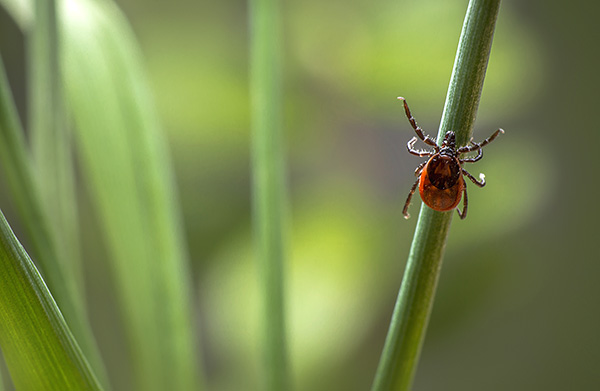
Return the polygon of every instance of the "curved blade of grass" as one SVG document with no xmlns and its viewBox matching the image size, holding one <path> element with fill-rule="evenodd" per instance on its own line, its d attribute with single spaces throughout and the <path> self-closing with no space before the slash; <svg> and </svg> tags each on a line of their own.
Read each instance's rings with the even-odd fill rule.
<svg viewBox="0 0 600 391">
<path fill-rule="evenodd" d="M 59 262 L 59 257 L 56 245 L 51 234 L 50 224 L 42 208 L 37 187 L 24 138 L 24 133 L 20 124 L 15 106 L 11 96 L 2 61 L 0 57 L 0 154 L 1 166 L 5 173 L 15 204 L 20 215 L 27 234 L 30 239 L 32 252 L 38 261 L 40 267 L 53 289 L 63 313 L 77 338 L 84 348 L 85 353 L 90 352 L 101 369 L 100 361 L 86 316 L 82 299 L 65 264 Z"/>
<path fill-rule="evenodd" d="M 55 0 L 35 0 L 35 21 L 28 34 L 29 101 L 30 137 L 33 147 L 33 157 L 35 178 L 40 195 L 37 199 L 41 201 L 44 214 L 52 223 L 52 230 L 44 231 L 53 236 L 49 240 L 53 243 L 57 253 L 52 257 L 48 251 L 37 251 L 37 259 L 43 270 L 61 270 L 70 289 L 62 289 L 63 282 L 56 283 L 55 278 L 49 278 L 49 285 L 55 293 L 59 304 L 68 300 L 75 301 L 77 314 L 71 314 L 69 307 L 63 309 L 65 316 L 88 359 L 104 384 L 108 384 L 102 360 L 87 320 L 87 312 L 83 302 L 83 284 L 76 211 L 76 203 L 71 145 L 71 135 L 68 130 L 64 105 L 62 74 L 60 68 L 58 31 Z M 27 220 L 25 225 L 37 227 L 44 222 Z M 63 298 L 66 293 L 69 297 Z"/>
<path fill-rule="evenodd" d="M 100 387 L 47 288 L 29 257 L 12 232 L 2 213 L 0 212 L 0 283 L 0 344 L 14 384 L 18 390 L 78 391 L 85 390 L 102 390 Z"/>
<path fill-rule="evenodd" d="M 131 344 L 137 389 L 146 391 L 171 389 L 184 391 L 200 389 L 200 372 L 191 301 L 191 281 L 188 270 L 188 261 L 177 207 L 174 182 L 163 136 L 160 131 L 138 50 L 126 21 L 113 3 L 88 0 L 64 0 L 62 4 L 64 55 L 64 72 L 67 96 L 76 126 L 76 139 L 82 161 L 83 173 L 107 240 L 123 315 Z"/>
<path fill-rule="evenodd" d="M 55 243 L 61 243 L 57 250 L 62 253 L 58 260 L 64 263 L 63 268 L 70 274 L 69 279 L 74 280 L 77 285 L 77 295 L 81 297 L 82 287 L 81 266 L 79 260 L 78 240 L 76 224 L 72 158 L 70 151 L 70 135 L 67 129 L 62 92 L 62 79 L 60 70 L 58 32 L 56 24 L 56 9 L 54 0 L 35 0 L 36 21 L 28 35 L 29 95 L 29 128 L 36 178 L 44 209 L 53 223 L 54 228 L 51 233 L 56 236 Z"/>
<path fill-rule="evenodd" d="M 283 145 L 281 113 L 281 56 L 278 0 L 251 0 L 250 5 L 251 47 L 250 69 L 252 117 L 252 163 L 253 185 L 253 219 L 256 253 L 260 278 L 262 365 L 264 371 L 264 389 L 270 391 L 286 390 L 290 387 L 285 330 L 283 269 L 284 259 L 285 195 Z"/>
<path fill-rule="evenodd" d="M 404 276 L 394 310 L 385 344 L 375 378 L 372 391 L 396 390 L 407 391 L 411 386 L 421 350 L 439 276 L 447 236 L 454 211 L 446 212 L 438 212 L 422 205 Z M 456 132 L 457 145 L 465 145 L 470 139 L 482 88 L 490 52 L 495 24 L 499 8 L 500 0 L 471 0 L 465 18 L 438 135 L 438 142 L 442 141 L 446 132 L 452 130 Z"/>
</svg>

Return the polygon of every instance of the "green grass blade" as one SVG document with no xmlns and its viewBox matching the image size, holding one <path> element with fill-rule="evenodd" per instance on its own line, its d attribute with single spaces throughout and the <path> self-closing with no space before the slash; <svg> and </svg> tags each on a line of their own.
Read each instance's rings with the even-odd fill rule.
<svg viewBox="0 0 600 391">
<path fill-rule="evenodd" d="M 29 110 L 30 138 L 33 146 L 32 151 L 34 165 L 36 188 L 41 196 L 35 198 L 43 203 L 40 206 L 44 215 L 52 222 L 52 230 L 44 230 L 53 237 L 48 239 L 56 253 L 36 251 L 36 258 L 45 270 L 59 270 L 67 283 L 59 282 L 49 274 L 49 284 L 57 296 L 58 302 L 73 301 L 76 314 L 71 313 L 70 306 L 62 309 L 83 350 L 103 384 L 108 384 L 103 363 L 87 319 L 87 313 L 82 299 L 84 295 L 76 211 L 73 166 L 71 151 L 71 135 L 68 131 L 62 91 L 63 85 L 59 55 L 59 43 L 55 0 L 35 0 L 35 21 L 28 35 L 29 95 Z M 36 227 L 47 223 L 29 219 L 24 222 L 29 226 L 35 226 L 29 231 L 37 231 Z M 62 289 L 63 285 L 69 289 Z"/>
<path fill-rule="evenodd" d="M 74 334 L 87 352 L 97 354 L 89 325 L 85 316 L 82 298 L 77 292 L 77 288 L 64 264 L 60 263 L 57 248 L 51 235 L 52 231 L 47 216 L 43 211 L 39 197 L 39 193 L 30 161 L 30 157 L 25 144 L 24 135 L 10 92 L 1 57 L 0 60 L 0 156 L 1 166 L 7 178 L 7 183 L 12 195 L 26 232 L 31 242 L 31 250 L 49 284 L 52 288 L 57 301 Z"/>
<path fill-rule="evenodd" d="M 454 211 L 446 212 L 438 212 L 422 205 L 404 276 L 381 358 L 373 384 L 372 391 L 396 390 L 407 391 L 411 386 L 422 346 L 439 276 L 447 236 Z M 500 0 L 471 0 L 467 12 L 463 26 L 438 136 L 438 142 L 442 141 L 446 132 L 452 130 L 456 132 L 458 145 L 465 145 L 470 138 L 480 97 L 490 52 L 495 24 L 499 8 Z"/>
<path fill-rule="evenodd" d="M 132 34 L 123 16 L 112 2 L 64 0 L 62 9 L 64 34 L 64 72 L 68 99 L 76 127 L 77 146 L 81 157 L 83 174 L 109 247 L 110 259 L 132 352 L 137 389 L 146 391 L 171 389 L 184 391 L 201 389 L 201 378 L 191 301 L 191 287 L 187 255 L 176 202 L 174 184 L 164 138 L 160 130 L 137 47 Z"/>
<path fill-rule="evenodd" d="M 67 129 L 62 90 L 62 76 L 60 70 L 58 32 L 56 21 L 56 9 L 54 0 L 36 0 L 36 22 L 33 26 L 28 38 L 29 92 L 29 114 L 30 134 L 36 178 L 45 210 L 55 227 L 52 231 L 57 243 L 61 244 L 58 250 L 62 253 L 58 260 L 64 263 L 63 268 L 70 273 L 68 278 L 74 280 L 77 285 L 77 294 L 82 295 L 82 282 L 75 211 L 76 203 L 74 192 L 72 157 L 70 151 L 71 144 L 70 135 Z"/>
<path fill-rule="evenodd" d="M 279 20 L 279 0 L 250 0 L 251 43 L 250 66 L 252 117 L 253 223 L 261 289 L 260 298 L 262 305 L 261 321 L 264 377 L 264 389 L 270 391 L 286 390 L 290 387 L 285 326 L 283 270 L 284 258 L 285 199 L 283 143 L 281 92 L 281 52 Z"/>
<path fill-rule="evenodd" d="M 34 17 L 33 13 L 33 9 L 32 0 L 0 0 L 0 3 L 12 17 L 22 31 L 27 31 L 31 25 Z"/>
<path fill-rule="evenodd" d="M 47 288 L 29 257 L 12 232 L 2 213 L 0 212 L 0 293 L 0 344 L 14 384 L 18 390 L 75 391 L 101 389 Z"/>
</svg>

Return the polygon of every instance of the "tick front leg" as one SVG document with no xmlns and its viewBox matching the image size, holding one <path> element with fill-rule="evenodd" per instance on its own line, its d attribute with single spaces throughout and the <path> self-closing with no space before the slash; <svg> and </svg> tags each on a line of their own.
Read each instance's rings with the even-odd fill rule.
<svg viewBox="0 0 600 391">
<path fill-rule="evenodd" d="M 504 129 L 498 129 L 497 131 L 492 134 L 492 136 L 491 136 L 480 143 L 474 143 L 472 142 L 473 145 L 469 146 L 465 146 L 458 149 L 457 152 L 460 153 L 475 151 L 480 149 L 494 140 L 500 133 L 504 133 Z"/>
<path fill-rule="evenodd" d="M 420 157 L 431 156 L 433 155 L 433 153 L 428 151 L 422 150 L 418 150 L 414 149 L 414 144 L 416 143 L 417 139 L 418 138 L 414 137 L 407 143 L 407 149 L 409 153 Z"/>
<path fill-rule="evenodd" d="M 480 148 L 488 144 L 494 140 L 500 133 L 504 134 L 504 130 L 500 128 L 488 138 L 482 142 L 478 144 Z"/>
<path fill-rule="evenodd" d="M 474 146 L 479 146 L 478 153 L 475 157 L 473 157 L 461 159 L 460 158 L 461 162 L 467 162 L 471 163 L 479 161 L 483 156 L 483 150 L 482 150 L 480 145 L 475 143 L 472 140 L 471 143 Z"/>
<path fill-rule="evenodd" d="M 420 178 L 418 178 L 415 182 L 410 190 L 410 191 L 403 209 L 403 214 L 405 219 L 409 219 L 410 218 L 410 214 L 408 213 L 408 209 L 413 195 L 419 183 Z"/>
<path fill-rule="evenodd" d="M 467 188 L 465 184 L 463 191 L 463 209 L 462 213 L 457 207 L 457 212 L 458 214 L 461 219 L 465 219 L 467 214 L 468 204 Z"/>
<path fill-rule="evenodd" d="M 424 134 L 422 129 L 418 126 L 414 117 L 413 117 L 405 99 L 402 97 L 398 97 L 399 100 L 403 101 L 404 106 L 406 115 L 411 125 L 420 139 L 424 141 L 427 144 L 434 147 L 437 151 L 438 146 L 434 139 Z"/>
<path fill-rule="evenodd" d="M 469 178 L 473 183 L 480 187 L 484 187 L 486 183 L 485 180 L 485 175 L 481 173 L 480 174 L 480 182 L 469 173 L 465 170 L 461 168 L 463 174 Z"/>
</svg>

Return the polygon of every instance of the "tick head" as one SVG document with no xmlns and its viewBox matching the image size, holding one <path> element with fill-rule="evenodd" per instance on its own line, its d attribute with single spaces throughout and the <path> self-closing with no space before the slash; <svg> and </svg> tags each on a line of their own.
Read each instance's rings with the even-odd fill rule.
<svg viewBox="0 0 600 391">
<path fill-rule="evenodd" d="M 448 148 L 455 149 L 456 147 L 456 140 L 455 133 L 452 131 L 448 131 L 445 135 L 441 147 L 443 148 L 447 147 Z"/>
</svg>

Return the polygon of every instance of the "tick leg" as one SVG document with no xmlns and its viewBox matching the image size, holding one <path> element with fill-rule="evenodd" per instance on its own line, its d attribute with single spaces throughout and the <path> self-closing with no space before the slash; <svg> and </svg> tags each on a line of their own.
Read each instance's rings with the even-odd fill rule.
<svg viewBox="0 0 600 391">
<path fill-rule="evenodd" d="M 418 138 L 414 137 L 407 143 L 407 146 L 408 152 L 414 155 L 421 157 L 428 156 L 432 156 L 433 154 L 434 153 L 428 151 L 422 150 L 418 150 L 414 149 L 414 144 L 416 143 L 417 139 Z"/>
<path fill-rule="evenodd" d="M 473 183 L 480 187 L 484 187 L 486 183 L 485 180 L 485 175 L 481 173 L 480 174 L 480 179 L 479 181 L 470 174 L 470 173 L 465 170 L 461 168 L 463 174 L 469 178 Z"/>
<path fill-rule="evenodd" d="M 479 147 L 477 156 L 469 158 L 460 159 L 461 162 L 467 162 L 471 163 L 479 161 L 483 156 L 483 150 L 482 150 L 480 145 L 475 143 L 471 141 L 471 144 L 476 145 L 480 146 Z"/>
<path fill-rule="evenodd" d="M 415 171 L 415 175 L 416 177 L 420 177 L 421 174 L 423 169 L 427 162 L 428 161 L 425 161 L 418 166 Z"/>
<path fill-rule="evenodd" d="M 457 212 L 459 216 L 461 219 L 465 219 L 467 214 L 468 205 L 467 188 L 465 184 L 463 191 L 463 209 L 462 213 L 457 207 Z"/>
<path fill-rule="evenodd" d="M 487 139 L 480 143 L 476 143 L 480 148 L 488 144 L 494 140 L 500 133 L 504 134 L 504 130 L 500 128 L 489 137 Z"/>
<path fill-rule="evenodd" d="M 492 136 L 491 136 L 480 143 L 476 143 L 472 142 L 473 145 L 469 146 L 466 146 L 462 147 L 457 150 L 458 153 L 462 153 L 474 151 L 479 150 L 486 145 L 493 141 L 500 133 L 504 133 L 504 129 L 498 129 L 497 131 L 492 134 Z"/>
<path fill-rule="evenodd" d="M 418 137 L 422 140 L 427 144 L 434 147 L 437 153 L 439 148 L 435 140 L 428 136 L 424 134 L 422 129 L 418 126 L 414 117 L 413 117 L 404 97 L 398 97 L 398 99 L 403 101 L 404 106 L 406 115 L 411 125 L 415 131 Z"/>
<path fill-rule="evenodd" d="M 403 214 L 405 219 L 409 219 L 410 218 L 410 214 L 408 213 L 408 209 L 413 195 L 419 183 L 420 178 L 418 178 L 413 185 L 410 191 L 403 209 Z"/>
</svg>

